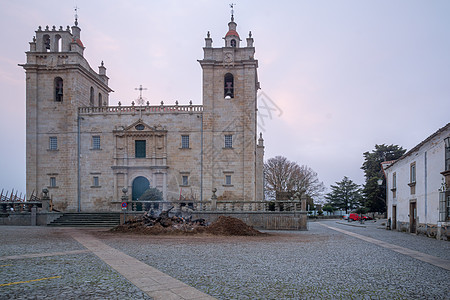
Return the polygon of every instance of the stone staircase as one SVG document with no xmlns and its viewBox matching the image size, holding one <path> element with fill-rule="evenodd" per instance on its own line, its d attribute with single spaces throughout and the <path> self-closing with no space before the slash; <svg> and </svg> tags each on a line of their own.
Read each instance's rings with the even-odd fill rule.
<svg viewBox="0 0 450 300">
<path fill-rule="evenodd" d="M 120 213 L 64 213 L 62 216 L 48 224 L 48 226 L 67 227 L 112 227 L 116 226 L 120 224 Z"/>
</svg>

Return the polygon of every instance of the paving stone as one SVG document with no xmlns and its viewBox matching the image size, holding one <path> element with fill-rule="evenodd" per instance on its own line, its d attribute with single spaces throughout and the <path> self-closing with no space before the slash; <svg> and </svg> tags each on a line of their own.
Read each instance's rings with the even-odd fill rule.
<svg viewBox="0 0 450 300">
<path fill-rule="evenodd" d="M 186 239 L 178 243 L 172 238 L 123 238 L 113 239 L 105 238 L 104 242 L 218 299 L 309 299 L 313 298 L 334 299 L 448 299 L 449 292 L 450 272 L 427 263 L 359 239 L 329 229 L 311 222 L 309 232 L 278 232 L 287 237 L 283 239 L 224 238 L 223 240 L 211 238 L 199 241 Z M 411 235 L 397 236 L 403 233 L 382 230 L 370 225 L 365 227 L 350 229 L 359 234 L 385 241 L 389 241 L 414 250 L 418 249 L 427 254 L 431 252 L 437 257 L 446 257 L 450 243 Z M 323 223 L 349 230 L 348 226 L 335 224 L 335 220 Z"/>
<path fill-rule="evenodd" d="M 309 222 L 309 231 L 295 232 L 271 232 L 271 236 L 262 238 L 218 237 L 164 237 L 117 235 L 93 230 L 84 232 L 94 235 L 103 243 L 167 274 L 159 276 L 158 283 L 167 283 L 171 276 L 207 294 L 220 299 L 450 299 L 450 271 L 368 242 L 330 229 L 320 225 L 322 223 L 387 243 L 446 260 L 450 260 L 450 243 L 420 236 L 378 229 L 379 223 L 365 224 L 366 227 L 354 227 L 338 224 L 334 221 Z M 0 257 L 16 255 L 15 259 L 1 260 L 0 265 L 0 284 L 58 276 L 58 278 L 0 287 L 0 299 L 152 299 L 129 281 L 90 252 L 72 251 L 85 249 L 64 231 L 59 229 L 32 227 L 23 228 L 3 226 L 0 238 Z M 175 295 L 176 287 L 166 285 L 164 290 L 154 298 Z M 37 253 L 53 253 L 53 256 L 37 257 L 25 257 Z M 185 295 L 188 299 L 190 292 L 186 289 Z M 127 268 L 125 263 L 119 268 Z"/>
</svg>

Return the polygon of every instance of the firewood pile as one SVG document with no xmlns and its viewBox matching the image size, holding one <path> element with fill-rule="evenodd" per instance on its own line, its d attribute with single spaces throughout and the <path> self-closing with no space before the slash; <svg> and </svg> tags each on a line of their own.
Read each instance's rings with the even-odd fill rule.
<svg viewBox="0 0 450 300">
<path fill-rule="evenodd" d="M 159 215 L 156 215 L 152 212 L 147 212 L 141 217 L 137 217 L 131 220 L 127 220 L 124 224 L 111 229 L 112 232 L 117 232 L 136 233 L 154 235 L 180 235 L 203 234 L 234 236 L 249 236 L 264 235 L 261 232 L 246 224 L 242 221 L 232 217 L 220 216 L 215 222 L 208 224 L 205 219 L 196 219 L 192 220 L 191 216 L 186 217 L 174 215 L 172 216 L 168 215 L 172 208 L 166 211 L 162 211 Z"/>
</svg>

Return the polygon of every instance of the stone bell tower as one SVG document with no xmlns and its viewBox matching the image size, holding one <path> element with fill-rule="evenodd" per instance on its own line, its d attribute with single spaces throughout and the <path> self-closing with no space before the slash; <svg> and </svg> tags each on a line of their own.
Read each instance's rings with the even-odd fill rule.
<svg viewBox="0 0 450 300">
<path fill-rule="evenodd" d="M 20 65 L 26 70 L 26 187 L 28 195 L 39 193 L 44 187 L 49 189 L 50 194 L 60 199 L 64 199 L 56 209 L 72 211 L 77 210 L 77 173 L 78 167 L 77 152 L 79 136 L 78 127 L 78 108 L 84 106 L 98 106 L 107 105 L 109 94 L 112 90 L 108 86 L 108 78 L 102 61 L 98 74 L 92 70 L 83 55 L 85 47 L 81 41 L 77 18 L 74 26 L 65 28 L 53 26 L 52 28 L 39 26 L 27 52 L 27 63 Z"/>
<path fill-rule="evenodd" d="M 257 178 L 262 178 L 262 170 L 257 165 L 257 122 L 256 118 L 257 110 L 257 92 L 259 85 L 257 74 L 258 61 L 254 57 L 255 50 L 251 32 L 249 32 L 245 47 L 241 47 L 241 38 L 237 31 L 233 10 L 224 39 L 224 46 L 216 48 L 212 47 L 212 40 L 209 31 L 205 39 L 204 56 L 199 62 L 203 71 L 203 129 L 204 133 L 203 166 L 203 195 L 210 195 L 212 188 L 217 188 L 218 200 L 243 200 L 248 201 L 261 200 L 262 187 Z M 258 155 L 261 161 L 262 156 Z"/>
</svg>

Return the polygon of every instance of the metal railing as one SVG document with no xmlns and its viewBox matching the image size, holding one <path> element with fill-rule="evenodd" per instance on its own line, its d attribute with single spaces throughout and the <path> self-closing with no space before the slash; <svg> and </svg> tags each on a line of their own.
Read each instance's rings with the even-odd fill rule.
<svg viewBox="0 0 450 300">
<path fill-rule="evenodd" d="M 15 202 L 13 201 L 1 201 L 0 204 L 0 212 L 4 213 L 25 212 L 31 212 L 32 208 L 42 207 L 42 203 L 38 201 Z"/>
<path fill-rule="evenodd" d="M 38 207 L 42 207 L 42 203 L 41 199 L 34 195 L 34 190 L 28 201 L 25 195 L 22 196 L 22 194 L 18 195 L 17 190 L 14 194 L 14 189 L 11 193 L 7 191 L 5 193 L 3 189 L 0 193 L 0 212 L 4 213 L 19 212 L 30 212 L 33 207 L 37 208 Z"/>
</svg>

